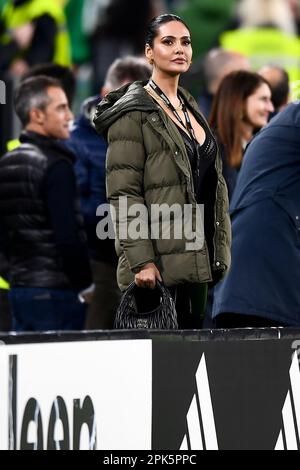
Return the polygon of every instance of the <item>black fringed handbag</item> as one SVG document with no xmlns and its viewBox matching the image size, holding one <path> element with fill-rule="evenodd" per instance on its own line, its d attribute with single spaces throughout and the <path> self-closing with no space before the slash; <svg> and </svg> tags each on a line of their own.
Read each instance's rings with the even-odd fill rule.
<svg viewBox="0 0 300 470">
<path fill-rule="evenodd" d="M 138 311 L 137 304 L 135 297 L 137 290 L 141 291 L 134 282 L 131 283 L 123 295 L 119 306 L 116 315 L 114 327 L 117 329 L 178 329 L 177 315 L 174 301 L 169 291 L 161 282 L 157 281 L 155 289 L 151 292 L 147 288 L 149 296 L 149 292 L 157 301 L 157 305 L 153 310 L 146 312 Z M 143 289 L 144 293 L 146 289 Z"/>
</svg>

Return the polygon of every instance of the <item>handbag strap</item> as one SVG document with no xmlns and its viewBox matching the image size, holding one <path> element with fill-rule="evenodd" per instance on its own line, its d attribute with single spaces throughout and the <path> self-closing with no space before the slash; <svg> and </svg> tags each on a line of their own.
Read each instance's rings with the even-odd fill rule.
<svg viewBox="0 0 300 470">
<path fill-rule="evenodd" d="M 125 294 L 123 295 L 132 293 L 133 290 L 138 287 L 134 280 L 132 281 L 130 285 L 127 288 L 124 293 Z M 162 281 L 159 281 L 157 278 L 156 283 L 156 287 L 158 287 L 161 292 L 164 293 L 166 292 L 166 287 Z"/>
</svg>

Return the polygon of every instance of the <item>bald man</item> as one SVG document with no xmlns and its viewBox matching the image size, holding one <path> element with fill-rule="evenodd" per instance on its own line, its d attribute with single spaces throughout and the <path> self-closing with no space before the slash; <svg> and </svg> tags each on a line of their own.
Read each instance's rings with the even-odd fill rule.
<svg viewBox="0 0 300 470">
<path fill-rule="evenodd" d="M 284 109 L 287 105 L 289 101 L 290 90 L 289 83 L 289 77 L 286 71 L 282 68 L 278 66 L 266 65 L 257 72 L 262 76 L 269 82 L 272 93 L 272 101 L 274 108 L 274 112 L 270 117 L 270 119 L 276 114 Z"/>
<path fill-rule="evenodd" d="M 209 51 L 205 57 L 203 64 L 203 72 L 206 88 L 203 93 L 199 98 L 198 102 L 201 112 L 207 117 L 209 116 L 213 98 L 217 90 L 220 83 L 225 76 L 231 72 L 239 70 L 250 70 L 250 64 L 248 58 L 242 54 L 235 52 L 225 50 L 221 48 L 214 48 Z"/>
</svg>

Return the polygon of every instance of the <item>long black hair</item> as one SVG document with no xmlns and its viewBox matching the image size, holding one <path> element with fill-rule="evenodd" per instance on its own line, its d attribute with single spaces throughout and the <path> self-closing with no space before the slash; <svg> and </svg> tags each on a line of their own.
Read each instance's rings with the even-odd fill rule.
<svg viewBox="0 0 300 470">
<path fill-rule="evenodd" d="M 147 28 L 145 42 L 147 44 L 152 48 L 153 46 L 153 42 L 155 38 L 158 34 L 158 30 L 162 24 L 164 24 L 172 21 L 176 21 L 181 22 L 189 31 L 189 28 L 185 22 L 178 16 L 173 14 L 163 14 L 153 18 L 150 22 Z"/>
</svg>

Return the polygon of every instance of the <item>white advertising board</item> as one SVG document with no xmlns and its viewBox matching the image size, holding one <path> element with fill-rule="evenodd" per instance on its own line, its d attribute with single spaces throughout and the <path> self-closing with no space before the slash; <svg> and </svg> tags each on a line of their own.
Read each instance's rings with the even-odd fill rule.
<svg viewBox="0 0 300 470">
<path fill-rule="evenodd" d="M 84 449 L 127 450 L 151 449 L 152 368 L 152 349 L 151 340 L 106 341 L 41 343 L 0 346 L 0 449 Z"/>
</svg>

